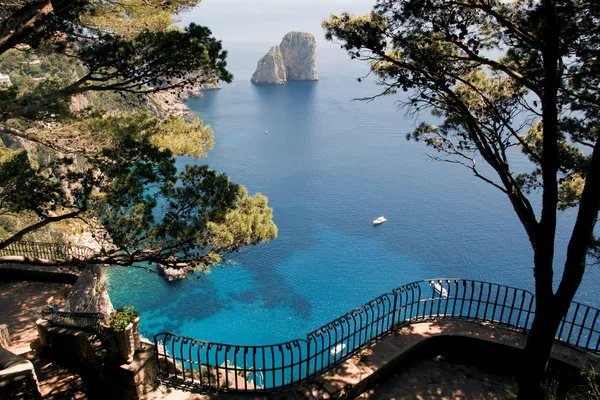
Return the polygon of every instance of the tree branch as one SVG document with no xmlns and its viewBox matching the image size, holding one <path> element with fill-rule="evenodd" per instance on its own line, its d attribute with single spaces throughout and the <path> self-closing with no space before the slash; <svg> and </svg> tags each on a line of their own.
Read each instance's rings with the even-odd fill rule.
<svg viewBox="0 0 600 400">
<path fill-rule="evenodd" d="M 34 112 L 47 105 L 65 98 L 71 95 L 83 93 L 89 90 L 89 87 L 81 86 L 88 81 L 91 75 L 88 73 L 75 82 L 64 88 L 48 95 L 39 100 L 30 102 L 26 105 L 7 111 L 0 115 L 0 121 L 5 121 L 8 119 L 19 117 L 29 113 Z"/>
<path fill-rule="evenodd" d="M 540 98 L 542 102 L 543 126 L 542 157 L 541 163 L 543 191 L 542 198 L 542 210 L 537 235 L 538 241 L 534 246 L 534 250 L 536 295 L 546 304 L 553 298 L 553 265 L 558 195 L 558 185 L 557 181 L 558 167 L 558 121 L 557 98 L 558 88 L 560 87 L 558 75 L 559 43 L 559 34 L 555 0 L 548 0 L 545 7 L 546 39 L 543 52 L 544 80 L 544 89 L 543 94 Z"/>
<path fill-rule="evenodd" d="M 37 23 L 47 15 L 51 13 L 54 10 L 53 5 L 51 0 L 44 0 L 36 3 L 32 10 L 37 9 L 34 15 L 28 20 L 21 24 L 15 21 L 16 25 L 22 25 L 17 28 L 4 35 L 0 40 L 0 54 L 4 53 L 11 48 L 23 41 L 28 36 L 35 31 Z"/>
<path fill-rule="evenodd" d="M 29 226 L 12 235 L 12 236 L 0 242 L 0 250 L 5 248 L 11 244 L 16 242 L 22 239 L 24 235 L 34 231 L 52 223 L 61 221 L 66 219 L 73 218 L 80 214 L 82 210 L 72 212 L 54 217 L 48 217 L 37 223 Z"/>
<path fill-rule="evenodd" d="M 567 296 L 572 299 L 582 279 L 585 270 L 585 266 L 587 251 L 590 245 L 590 238 L 593 238 L 594 229 L 600 209 L 600 136 L 596 141 L 593 152 L 583 191 L 581 197 L 577 217 L 569 243 L 567 250 L 567 256 L 563 273 L 562 279 L 556 294 L 557 297 Z"/>
</svg>

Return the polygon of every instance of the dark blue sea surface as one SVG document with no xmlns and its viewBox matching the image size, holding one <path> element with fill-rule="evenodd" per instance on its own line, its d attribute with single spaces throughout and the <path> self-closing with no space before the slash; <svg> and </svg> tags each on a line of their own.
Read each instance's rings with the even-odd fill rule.
<svg viewBox="0 0 600 400">
<path fill-rule="evenodd" d="M 248 82 L 258 59 L 269 47 L 255 45 L 230 48 L 230 66 L 237 79 L 221 90 L 205 92 L 203 98 L 188 101 L 189 107 L 214 129 L 216 143 L 206 159 L 179 158 L 178 164 L 205 164 L 230 175 L 233 181 L 268 196 L 280 236 L 271 242 L 247 249 L 236 259 L 237 264 L 215 268 L 205 277 L 170 283 L 141 270 L 114 268 L 110 274 L 110 293 L 115 306 L 133 304 L 143 314 L 141 329 L 145 337 L 166 331 L 201 339 L 236 344 L 267 344 L 297 338 L 365 302 L 404 283 L 435 277 L 457 277 L 484 280 L 533 289 L 532 252 L 524 231 L 505 196 L 460 166 L 432 161 L 425 146 L 404 140 L 421 119 L 431 120 L 430 115 L 408 116 L 398 106 L 404 95 L 374 99 L 371 103 L 351 99 L 376 94 L 379 89 L 372 81 L 357 83 L 356 78 L 366 73 L 365 65 L 351 60 L 336 46 L 318 47 L 319 82 L 291 82 L 282 86 L 256 86 Z M 560 212 L 556 264 L 559 273 L 575 213 Z M 596 289 L 600 281 L 598 269 L 589 270 L 577 298 L 598 307 Z M 526 170 L 529 164 L 519 153 L 513 156 L 514 170 Z M 389 222 L 373 227 L 372 221 L 383 214 Z"/>
</svg>

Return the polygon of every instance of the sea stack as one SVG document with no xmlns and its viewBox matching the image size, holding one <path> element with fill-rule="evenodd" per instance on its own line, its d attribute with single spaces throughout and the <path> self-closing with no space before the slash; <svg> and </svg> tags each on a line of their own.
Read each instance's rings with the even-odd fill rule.
<svg viewBox="0 0 600 400">
<path fill-rule="evenodd" d="M 286 70 L 281 52 L 279 46 L 275 46 L 270 49 L 268 53 L 261 58 L 258 62 L 257 68 L 250 81 L 257 84 L 282 84 L 286 82 L 287 78 Z"/>
<path fill-rule="evenodd" d="M 284 36 L 280 45 L 270 49 L 268 53 L 259 60 L 256 70 L 251 79 L 251 82 L 257 84 L 283 84 L 287 81 L 311 81 L 318 80 L 318 74 L 316 64 L 316 40 L 312 34 L 303 32 L 290 32 Z"/>
</svg>

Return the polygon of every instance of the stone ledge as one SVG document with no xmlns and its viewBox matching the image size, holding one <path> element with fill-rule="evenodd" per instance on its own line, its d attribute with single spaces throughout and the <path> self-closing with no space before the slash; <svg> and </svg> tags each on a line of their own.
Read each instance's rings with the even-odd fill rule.
<svg viewBox="0 0 600 400">
<path fill-rule="evenodd" d="M 41 398 L 37 377 L 33 365 L 30 361 L 7 350 L 0 346 L 0 398 L 14 398 L 21 398 L 18 396 L 25 396 L 22 398 Z"/>
<path fill-rule="evenodd" d="M 39 266 L 16 264 L 3 264 L 0 268 L 2 279 L 7 281 L 14 280 L 21 280 L 39 282 L 75 284 L 79 274 L 76 268 L 67 267 Z"/>
<path fill-rule="evenodd" d="M 462 338 L 511 348 L 520 351 L 524 348 L 526 341 L 526 334 L 522 331 L 490 324 L 465 321 L 436 321 L 411 324 L 400 329 L 396 332 L 369 345 L 355 356 L 338 365 L 332 370 L 317 378 L 313 386 L 320 389 L 308 391 L 304 389 L 296 390 L 307 399 L 353 398 L 365 391 L 390 370 L 401 361 L 408 359 L 424 349 L 433 338 Z M 600 369 L 600 357 L 561 343 L 555 343 L 552 350 L 551 358 L 578 369 L 589 366 Z"/>
</svg>

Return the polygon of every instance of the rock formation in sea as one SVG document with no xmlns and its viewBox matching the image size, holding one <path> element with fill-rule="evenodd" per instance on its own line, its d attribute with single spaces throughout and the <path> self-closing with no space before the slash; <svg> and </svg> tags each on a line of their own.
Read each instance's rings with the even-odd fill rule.
<svg viewBox="0 0 600 400">
<path fill-rule="evenodd" d="M 254 84 L 283 84 L 287 81 L 301 81 L 318 80 L 318 74 L 316 64 L 316 40 L 312 34 L 303 32 L 290 32 L 284 36 L 280 45 L 270 49 L 268 53 L 259 60 L 256 70 L 251 79 Z"/>
<path fill-rule="evenodd" d="M 279 46 L 275 46 L 270 49 L 268 53 L 261 58 L 258 62 L 257 68 L 251 79 L 252 83 L 263 84 L 283 84 L 287 81 L 286 70 L 281 52 Z"/>
<path fill-rule="evenodd" d="M 166 266 L 161 264 L 157 264 L 157 271 L 159 275 L 164 277 L 168 282 L 174 281 L 181 280 L 185 279 L 188 275 L 191 269 L 181 268 L 174 268 Z"/>
<path fill-rule="evenodd" d="M 297 32 L 291 32 L 285 35 L 280 45 L 279 45 L 286 70 L 287 80 L 292 81 L 309 81 L 318 80 L 318 74 L 316 64 L 316 41 L 313 35 L 309 33 Z"/>
</svg>

